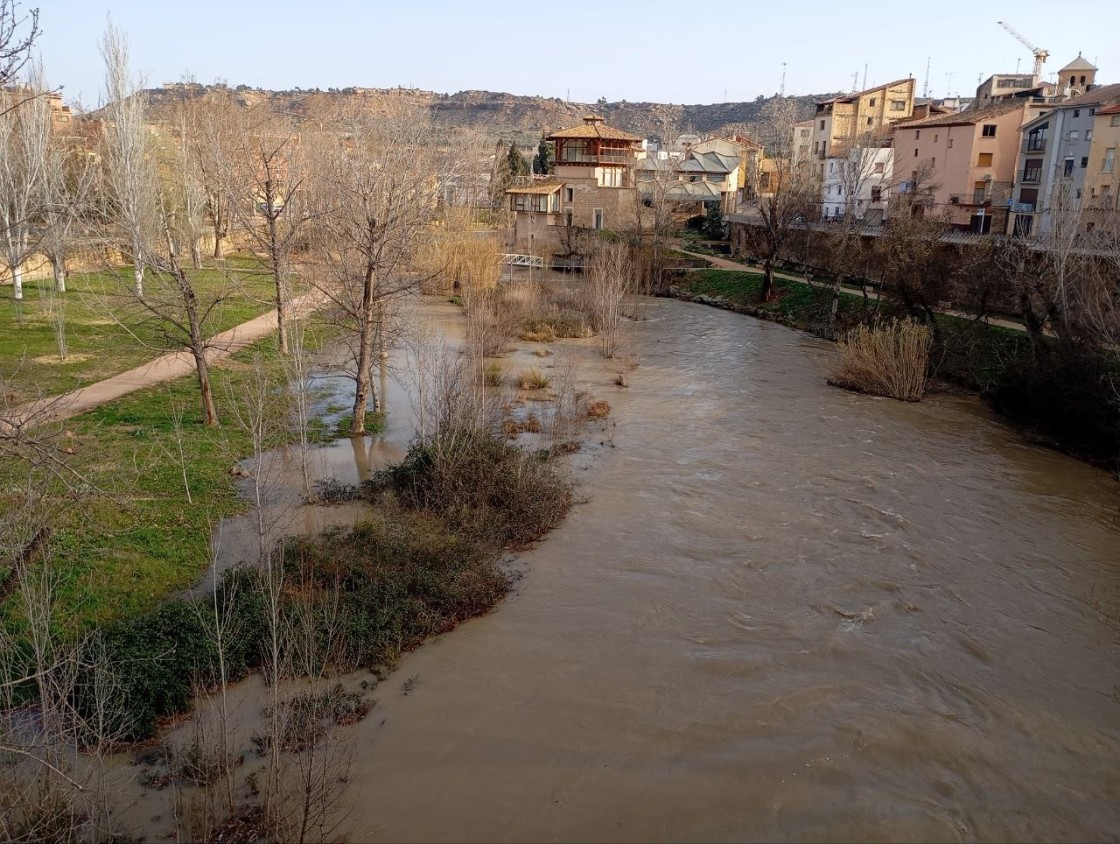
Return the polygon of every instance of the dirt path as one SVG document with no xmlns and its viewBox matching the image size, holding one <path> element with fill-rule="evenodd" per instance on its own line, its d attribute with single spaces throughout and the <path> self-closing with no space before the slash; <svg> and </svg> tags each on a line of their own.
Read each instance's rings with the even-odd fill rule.
<svg viewBox="0 0 1120 844">
<path fill-rule="evenodd" d="M 711 255 L 692 252 L 678 247 L 678 251 L 684 254 L 711 262 L 715 268 L 741 272 L 751 272 L 761 274 L 761 270 L 751 267 L 742 263 Z M 1022 332 L 1026 330 L 1022 324 L 1011 320 L 994 317 L 988 317 L 984 320 L 987 324 Z M 772 274 L 777 278 L 816 287 L 821 285 L 813 285 L 804 277 L 776 271 Z M 974 319 L 976 315 L 951 309 L 938 311 L 949 316 L 970 320 Z M 853 296 L 863 296 L 861 292 L 842 287 L 841 292 L 846 295 Z M 869 290 L 866 295 L 872 300 L 877 301 L 880 295 L 875 291 Z"/>
<path fill-rule="evenodd" d="M 137 367 L 64 394 L 42 398 L 17 408 L 15 418 L 5 424 L 18 427 L 68 419 L 141 389 L 193 374 L 195 370 L 193 356 L 186 349 L 163 354 Z M 272 309 L 250 320 L 218 334 L 210 339 L 207 360 L 213 364 L 277 330 L 277 311 Z M 289 304 L 291 319 L 305 316 L 324 304 L 326 297 L 321 291 L 314 291 L 292 299 Z"/>
</svg>

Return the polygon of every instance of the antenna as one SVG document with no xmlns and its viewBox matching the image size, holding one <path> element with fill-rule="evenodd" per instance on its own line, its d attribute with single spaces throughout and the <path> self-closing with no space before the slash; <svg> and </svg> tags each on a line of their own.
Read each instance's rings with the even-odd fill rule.
<svg viewBox="0 0 1120 844">
<path fill-rule="evenodd" d="M 929 95 L 929 81 L 931 61 L 931 57 L 927 57 L 927 64 L 924 81 L 922 97 L 927 99 Z"/>
<path fill-rule="evenodd" d="M 946 97 L 952 97 L 952 81 L 953 73 L 949 72 L 947 75 L 947 84 Z"/>
<path fill-rule="evenodd" d="M 782 66 L 782 72 L 780 88 L 779 96 L 784 97 L 785 95 L 785 91 L 786 73 L 787 63 L 783 61 Z"/>
<path fill-rule="evenodd" d="M 867 76 L 868 66 L 866 62 L 864 66 L 862 85 L 862 89 L 866 90 L 867 84 Z"/>
<path fill-rule="evenodd" d="M 857 69 L 857 71 L 853 73 L 852 92 L 854 94 L 857 90 L 857 86 L 859 77 L 859 73 Z"/>
</svg>

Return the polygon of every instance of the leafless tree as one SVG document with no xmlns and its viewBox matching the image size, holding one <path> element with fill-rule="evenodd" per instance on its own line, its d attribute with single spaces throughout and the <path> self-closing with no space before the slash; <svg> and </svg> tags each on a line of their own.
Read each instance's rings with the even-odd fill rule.
<svg viewBox="0 0 1120 844">
<path fill-rule="evenodd" d="M 375 369 L 388 318 L 387 309 L 392 299 L 417 286 L 420 279 L 415 270 L 417 249 L 422 245 L 424 230 L 437 212 L 439 175 L 437 160 L 426 120 L 413 112 L 403 110 L 376 120 L 352 119 L 347 135 L 327 154 L 321 188 L 328 211 L 320 219 L 314 246 L 315 284 L 331 299 L 353 344 L 355 388 L 351 435 L 363 434 Z"/>
<path fill-rule="evenodd" d="M 109 21 L 101 43 L 101 53 L 106 66 L 104 162 L 105 180 L 108 197 L 112 205 L 111 222 L 120 233 L 122 249 L 133 263 L 134 291 L 141 298 L 144 294 L 144 273 L 148 258 L 146 247 L 153 238 L 153 224 L 158 212 L 154 166 L 148 130 L 144 120 L 145 102 L 141 81 L 133 76 L 129 64 L 129 47 L 126 35 Z"/>
<path fill-rule="evenodd" d="M 624 307 L 627 297 L 634 292 L 634 275 L 628 252 L 624 243 L 607 243 L 600 246 L 591 259 L 587 290 L 594 328 L 599 334 L 600 348 L 604 357 L 613 358 L 617 351 L 620 333 L 624 318 Z"/>
<path fill-rule="evenodd" d="M 0 88 L 7 87 L 19 74 L 30 58 L 33 47 L 40 34 L 38 22 L 39 11 L 36 7 L 23 14 L 19 0 L 0 0 Z"/>
<path fill-rule="evenodd" d="M 745 210 L 748 220 L 743 228 L 747 250 L 758 258 L 762 264 L 763 276 L 760 298 L 763 302 L 773 299 L 775 263 L 782 257 L 792 236 L 815 218 L 819 207 L 821 179 L 819 170 L 815 163 L 786 157 L 774 159 L 774 166 L 770 173 L 769 193 L 760 196 L 755 204 Z M 797 115 L 794 103 L 786 97 L 769 102 L 761 138 L 767 149 L 772 151 L 788 149 Z"/>
<path fill-rule="evenodd" d="M 25 88 L 0 92 L 0 208 L 0 245 L 13 282 L 13 297 L 18 300 L 23 298 L 23 264 L 36 248 L 42 230 L 51 118 L 43 84 L 41 68 L 35 68 Z"/>
</svg>

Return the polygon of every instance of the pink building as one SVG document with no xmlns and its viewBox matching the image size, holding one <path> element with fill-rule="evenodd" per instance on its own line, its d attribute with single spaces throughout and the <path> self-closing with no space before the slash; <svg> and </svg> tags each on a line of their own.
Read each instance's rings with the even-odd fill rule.
<svg viewBox="0 0 1120 844">
<path fill-rule="evenodd" d="M 900 193 L 913 188 L 915 180 L 925 179 L 926 184 L 917 187 L 929 189 L 928 199 L 920 205 L 926 214 L 939 215 L 946 214 L 953 225 L 978 232 L 1005 231 L 1020 142 L 1019 127 L 1035 114 L 1028 99 L 1013 99 L 978 109 L 896 125 L 893 132 L 894 174 Z"/>
</svg>

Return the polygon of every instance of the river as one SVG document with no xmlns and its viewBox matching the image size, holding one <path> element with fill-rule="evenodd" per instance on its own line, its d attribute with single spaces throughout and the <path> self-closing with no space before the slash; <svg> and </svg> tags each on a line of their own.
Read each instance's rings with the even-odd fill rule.
<svg viewBox="0 0 1120 844">
<path fill-rule="evenodd" d="M 916 405 L 854 395 L 825 385 L 832 346 L 780 326 L 694 304 L 658 299 L 639 328 L 641 364 L 621 389 L 588 343 L 575 349 L 582 381 L 613 405 L 614 435 L 575 460 L 573 472 L 587 498 L 548 539 L 516 562 L 525 574 L 498 609 L 410 653 L 378 691 L 375 713 L 346 731 L 355 764 L 348 794 L 350 840 L 478 841 L 877 840 L 1116 840 L 1120 822 L 1120 643 L 1093 606 L 1102 600 L 1114 610 L 1120 593 L 1120 492 L 1107 475 L 1059 454 L 1030 446 L 972 399 L 937 396 Z"/>
</svg>

